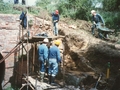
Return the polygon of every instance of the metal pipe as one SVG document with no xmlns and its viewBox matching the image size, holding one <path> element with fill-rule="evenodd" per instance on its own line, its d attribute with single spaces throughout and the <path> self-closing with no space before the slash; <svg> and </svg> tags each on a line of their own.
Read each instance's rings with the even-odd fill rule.
<svg viewBox="0 0 120 90">
<path fill-rule="evenodd" d="M 11 52 L 7 54 L 4 58 L 0 60 L 0 64 L 1 63 L 4 61 L 5 61 L 5 59 L 9 57 L 20 45 L 22 45 L 23 42 L 20 43 L 20 42 L 10 51 Z"/>
<path fill-rule="evenodd" d="M 64 65 L 65 61 L 64 62 L 65 59 L 65 55 L 64 57 L 65 53 L 65 38 L 63 38 L 63 85 L 65 85 L 65 69 Z"/>
<path fill-rule="evenodd" d="M 29 50 L 28 43 L 29 45 L 28 39 L 29 41 L 29 36 L 28 23 L 28 0 L 26 0 L 27 13 L 27 77 L 26 77 L 28 81 L 29 69 Z M 28 90 L 29 81 L 28 83 L 27 81 L 27 90 Z"/>
</svg>

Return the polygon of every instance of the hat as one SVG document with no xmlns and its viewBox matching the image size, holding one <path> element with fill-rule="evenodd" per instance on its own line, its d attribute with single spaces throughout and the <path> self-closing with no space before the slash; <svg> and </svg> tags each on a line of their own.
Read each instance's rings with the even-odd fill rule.
<svg viewBox="0 0 120 90">
<path fill-rule="evenodd" d="M 57 10 L 56 9 L 55 14 L 59 14 L 59 11 Z"/>
<path fill-rule="evenodd" d="M 46 38 L 42 41 L 44 42 L 48 42 L 50 41 Z"/>
<path fill-rule="evenodd" d="M 95 10 L 91 10 L 91 14 L 95 13 L 96 11 Z"/>
<path fill-rule="evenodd" d="M 61 42 L 59 41 L 61 40 L 56 40 L 55 39 L 54 44 L 59 46 Z"/>
</svg>

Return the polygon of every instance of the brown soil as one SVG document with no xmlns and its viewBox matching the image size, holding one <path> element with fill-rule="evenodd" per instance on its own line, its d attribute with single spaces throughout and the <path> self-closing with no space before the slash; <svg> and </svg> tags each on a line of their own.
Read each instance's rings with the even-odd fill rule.
<svg viewBox="0 0 120 90">
<path fill-rule="evenodd" d="M 110 76 L 116 76 L 117 73 L 120 67 L 119 63 L 120 55 L 119 48 L 120 50 L 120 45 L 115 42 L 113 43 L 109 41 L 105 41 L 95 37 L 91 35 L 90 31 L 91 29 L 91 23 L 81 20 L 76 20 L 76 21 L 69 19 L 61 19 L 59 23 L 59 34 L 65 36 L 65 39 L 63 40 L 65 44 L 64 61 L 65 62 L 64 64 L 67 72 L 68 71 L 76 71 L 82 74 L 84 72 L 86 72 L 92 75 L 97 73 L 98 74 L 102 72 L 105 74 L 106 74 L 106 67 L 107 62 L 109 62 L 111 63 L 110 72 L 111 70 Z M 2 39 L 0 39 L 1 44 L 4 48 L 4 51 L 10 51 L 15 45 L 18 39 L 19 26 L 19 22 L 15 20 L 19 19 L 19 15 L 7 15 L 1 14 L 0 17 L 0 21 L 1 35 L 0 35 Z M 31 16 L 33 15 L 29 15 L 29 20 L 33 20 L 33 25 L 30 29 L 30 35 L 32 36 L 39 33 L 45 32 L 49 35 L 47 36 L 53 36 L 52 31 L 53 27 L 51 21 L 48 21 L 42 18 Z M 7 61 L 6 64 L 12 61 L 14 59 L 11 59 Z M 6 73 L 7 77 L 9 73 L 7 71 Z M 9 65 L 8 67 L 12 66 L 8 64 Z M 115 39 L 117 38 L 119 37 L 115 37 Z M 25 29 L 24 32 L 26 32 Z"/>
</svg>

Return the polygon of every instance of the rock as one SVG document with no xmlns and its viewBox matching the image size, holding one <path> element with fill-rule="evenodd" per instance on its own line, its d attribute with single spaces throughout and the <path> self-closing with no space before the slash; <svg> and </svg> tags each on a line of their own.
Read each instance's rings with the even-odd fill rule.
<svg viewBox="0 0 120 90">
<path fill-rule="evenodd" d="M 120 50 L 120 45 L 118 43 L 117 45 L 116 43 L 115 48 Z"/>
<path fill-rule="evenodd" d="M 77 87 L 81 84 L 80 83 L 84 78 L 84 76 L 81 76 L 79 77 L 73 74 L 69 73 L 68 72 L 65 76 L 65 81 L 67 85 L 73 85 Z"/>
</svg>

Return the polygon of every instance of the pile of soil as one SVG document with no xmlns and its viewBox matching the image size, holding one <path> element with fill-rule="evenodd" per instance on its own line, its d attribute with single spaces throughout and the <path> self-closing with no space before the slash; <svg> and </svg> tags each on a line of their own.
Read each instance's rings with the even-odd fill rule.
<svg viewBox="0 0 120 90">
<path fill-rule="evenodd" d="M 83 20 L 77 20 L 65 19 L 61 19 L 59 22 L 59 35 L 61 35 L 65 36 L 64 40 L 63 41 L 65 46 L 65 50 L 64 57 L 66 71 L 76 71 L 80 73 L 81 72 L 93 72 L 91 75 L 98 73 L 96 74 L 98 74 L 102 72 L 105 74 L 106 72 L 106 63 L 109 62 L 111 63 L 111 74 L 113 78 L 116 76 L 117 72 L 120 67 L 119 63 L 120 55 L 119 49 L 120 51 L 120 45 L 116 42 L 111 42 L 103 40 L 102 40 L 91 35 L 91 31 L 90 33 L 91 27 L 91 23 Z M 52 31 L 53 27 L 51 21 L 48 20 L 50 19 L 41 18 L 36 16 L 29 15 L 28 21 L 29 20 L 33 20 L 33 24 L 30 28 L 29 27 L 31 36 L 44 32 L 46 32 L 49 36 L 53 36 L 53 32 Z M 2 25 L 0 25 L 5 27 L 1 27 L 1 31 L 2 30 L 7 28 L 8 32 L 10 30 L 17 30 L 15 34 L 14 32 L 14 37 L 15 35 L 17 39 L 18 38 L 19 24 L 19 22 L 17 23 L 16 19 L 20 18 L 18 14 L 16 17 L 17 18 L 12 18 L 15 17 L 14 15 L 10 15 L 11 18 L 6 19 L 1 17 L 5 17 L 9 15 L 5 15 L 1 14 L 0 17 L 1 18 L 0 20 Z M 12 41 L 14 39 L 9 37 L 9 40 L 5 41 L 9 44 L 11 43 L 8 41 Z M 14 25 L 14 29 L 13 26 L 11 29 L 11 24 Z M 7 46 L 3 48 L 6 49 L 9 47 Z M 2 45 L 4 45 L 5 42 L 4 41 Z M 15 38 L 14 42 L 17 41 Z M 11 32 L 8 33 L 12 34 Z M 10 19 L 9 21 L 7 20 Z M 117 38 L 119 38 L 118 36 Z M 11 21 L 13 22 L 10 22 Z M 11 48 L 12 50 L 12 47 Z M 84 73 L 81 73 L 82 74 Z"/>
</svg>

